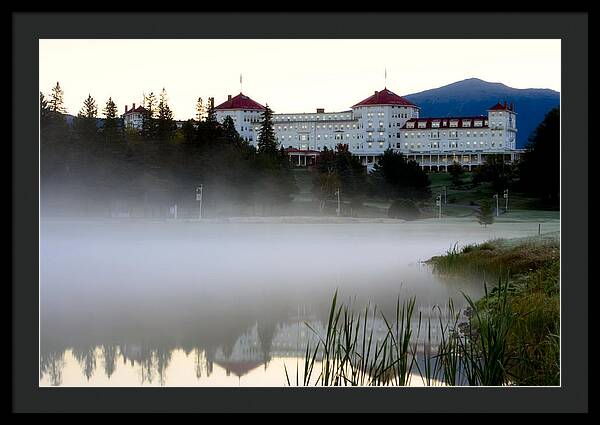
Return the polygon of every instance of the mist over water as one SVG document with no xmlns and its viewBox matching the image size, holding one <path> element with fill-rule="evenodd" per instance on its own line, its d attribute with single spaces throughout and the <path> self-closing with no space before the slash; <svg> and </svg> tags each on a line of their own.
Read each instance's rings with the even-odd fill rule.
<svg viewBox="0 0 600 425">
<path fill-rule="evenodd" d="M 451 297 L 459 307 L 465 305 L 461 290 L 475 298 L 483 295 L 483 281 L 439 277 L 421 261 L 443 253 L 457 242 L 459 246 L 496 237 L 524 236 L 523 229 L 513 225 L 496 225 L 494 229 L 481 227 L 476 223 L 461 226 L 440 224 L 431 221 L 387 223 L 227 223 L 153 220 L 78 220 L 42 219 L 40 236 L 41 366 L 40 385 L 284 385 L 283 362 L 301 356 L 311 333 L 303 322 L 310 322 L 317 328 L 325 323 L 334 291 L 339 290 L 339 299 L 362 309 L 370 302 L 392 315 L 398 295 L 402 301 L 415 295 L 418 311 L 430 311 L 434 305 L 445 305 Z"/>
</svg>

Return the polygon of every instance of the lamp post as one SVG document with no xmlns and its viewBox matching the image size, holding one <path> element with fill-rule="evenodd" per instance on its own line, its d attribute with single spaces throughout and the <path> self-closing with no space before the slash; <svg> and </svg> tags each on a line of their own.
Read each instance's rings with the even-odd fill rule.
<svg viewBox="0 0 600 425">
<path fill-rule="evenodd" d="M 446 186 L 443 186 L 444 198 L 444 204 L 447 204 L 447 191 Z"/>
<path fill-rule="evenodd" d="M 505 211 L 508 212 L 509 194 L 509 193 L 508 189 L 505 189 L 504 192 L 503 196 L 505 200 Z"/>
<path fill-rule="evenodd" d="M 439 209 L 438 214 L 438 218 L 441 219 L 441 195 L 437 195 L 436 200 L 436 205 Z"/>
<path fill-rule="evenodd" d="M 494 194 L 493 198 L 496 199 L 496 217 L 500 216 L 499 215 L 499 199 L 498 194 Z"/>
<path fill-rule="evenodd" d="M 335 193 L 337 196 L 337 206 L 336 213 L 339 218 L 341 212 L 340 197 L 340 189 L 338 188 Z"/>
<path fill-rule="evenodd" d="M 203 186 L 202 184 L 196 188 L 196 200 L 199 201 L 199 218 L 201 221 L 202 217 L 202 200 L 203 190 Z"/>
</svg>

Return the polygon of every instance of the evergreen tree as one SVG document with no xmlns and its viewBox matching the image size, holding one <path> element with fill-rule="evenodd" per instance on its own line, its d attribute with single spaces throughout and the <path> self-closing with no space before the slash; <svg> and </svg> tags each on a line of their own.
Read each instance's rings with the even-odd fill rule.
<svg viewBox="0 0 600 425">
<path fill-rule="evenodd" d="M 451 181 L 454 187 L 462 185 L 462 177 L 464 173 L 464 171 L 463 166 L 456 162 L 453 162 L 448 168 L 447 170 L 451 177 Z"/>
<path fill-rule="evenodd" d="M 196 137 L 196 123 L 193 119 L 189 119 L 183 123 L 182 128 L 181 128 L 183 136 L 184 142 L 189 142 L 193 141 Z"/>
<path fill-rule="evenodd" d="M 529 141 L 522 159 L 518 167 L 518 173 L 520 178 L 519 185 L 522 191 L 538 197 L 548 204 L 558 206 L 560 190 L 560 112 L 559 108 L 554 108 L 546 114 L 544 119 L 536 129 Z"/>
<path fill-rule="evenodd" d="M 95 100 L 89 95 L 84 101 L 82 109 L 79 112 L 74 122 L 75 130 L 81 140 L 88 141 L 94 140 L 98 132 L 97 121 L 97 117 L 98 109 Z"/>
<path fill-rule="evenodd" d="M 160 95 L 160 99 L 158 105 L 157 129 L 157 133 L 158 137 L 162 140 L 167 140 L 171 139 L 176 128 L 176 125 L 173 119 L 173 115 L 168 105 L 166 90 L 163 88 Z"/>
<path fill-rule="evenodd" d="M 202 97 L 199 97 L 196 104 L 196 121 L 200 122 L 204 119 L 206 111 L 204 106 Z"/>
<path fill-rule="evenodd" d="M 209 123 L 215 123 L 217 122 L 216 118 L 216 114 L 214 106 L 214 98 L 210 97 L 212 98 L 209 98 L 208 106 L 206 108 L 206 112 L 205 121 Z"/>
<path fill-rule="evenodd" d="M 227 142 L 232 143 L 240 143 L 243 141 L 241 137 L 237 131 L 233 119 L 228 115 L 224 120 L 222 125 L 223 129 L 224 136 Z"/>
<path fill-rule="evenodd" d="M 387 199 L 416 199 L 414 200 L 429 198 L 430 194 L 429 186 L 430 182 L 427 173 L 414 161 L 407 161 L 405 156 L 388 148 L 379 158 L 379 162 L 374 166 L 374 170 L 370 175 L 370 186 L 372 195 Z"/>
<path fill-rule="evenodd" d="M 110 96 L 102 112 L 105 116 L 103 128 L 103 135 L 106 140 L 110 140 L 119 139 L 122 134 L 122 128 L 118 114 L 118 110 L 116 105 Z"/>
<path fill-rule="evenodd" d="M 146 111 L 143 118 L 142 129 L 142 136 L 147 139 L 155 138 L 156 134 L 156 122 L 155 124 L 156 107 L 157 103 L 156 98 L 153 92 L 146 96 L 144 96 L 144 107 Z"/>
<path fill-rule="evenodd" d="M 486 155 L 486 162 L 474 170 L 473 177 L 473 183 L 489 182 L 495 191 L 501 192 L 507 188 L 511 187 L 512 183 L 516 176 L 516 169 L 514 165 L 505 161 L 503 155 L 499 154 Z"/>
<path fill-rule="evenodd" d="M 274 131 L 273 126 L 272 115 L 273 113 L 267 104 L 262 114 L 262 122 L 260 131 L 258 139 L 258 150 L 259 154 L 266 155 L 270 155 L 275 156 L 278 150 L 277 147 L 277 142 Z"/>
<path fill-rule="evenodd" d="M 63 114 L 67 112 L 64 106 L 64 93 L 58 81 L 54 87 L 53 87 L 50 99 L 48 103 L 50 111 L 54 113 L 58 113 Z"/>
<path fill-rule="evenodd" d="M 45 98 L 44 94 L 40 91 L 40 126 L 43 132 L 43 130 L 48 126 L 50 118 L 50 109 L 48 101 Z"/>
<path fill-rule="evenodd" d="M 486 199 L 482 201 L 481 200 L 479 212 L 477 214 L 477 219 L 480 224 L 486 226 L 494 222 L 494 218 L 491 203 L 488 199 Z"/>
</svg>

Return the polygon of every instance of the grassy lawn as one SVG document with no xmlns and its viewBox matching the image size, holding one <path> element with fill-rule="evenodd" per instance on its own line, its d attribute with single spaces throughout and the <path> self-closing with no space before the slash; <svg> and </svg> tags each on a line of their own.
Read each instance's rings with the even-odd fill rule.
<svg viewBox="0 0 600 425">
<path fill-rule="evenodd" d="M 469 205 L 473 206 L 478 205 L 481 200 L 488 199 L 495 204 L 493 197 L 496 192 L 489 183 L 482 183 L 475 187 L 472 186 L 472 172 L 465 172 L 462 179 L 463 184 L 455 188 L 451 181 L 451 176 L 447 173 L 429 173 L 431 191 L 434 197 L 438 194 L 443 193 L 443 187 L 446 187 L 447 204 Z M 547 207 L 540 204 L 538 200 L 521 193 L 511 191 L 509 194 L 509 210 L 547 210 Z M 499 207 L 504 208 L 506 201 L 502 198 L 503 194 L 499 192 Z"/>
<path fill-rule="evenodd" d="M 443 172 L 433 172 L 428 174 L 430 179 L 431 200 L 420 204 L 420 208 L 424 218 L 433 218 L 438 216 L 438 210 L 435 204 L 435 198 L 438 194 L 442 194 L 442 188 L 446 187 L 446 197 L 442 196 L 442 200 L 446 202 L 442 206 L 442 217 L 455 218 L 462 218 L 471 217 L 475 219 L 480 202 L 485 199 L 490 200 L 495 208 L 494 191 L 489 183 L 483 183 L 473 188 L 472 181 L 473 172 L 465 172 L 462 179 L 463 184 L 457 188 L 452 185 L 450 174 Z M 501 210 L 501 215 L 494 219 L 498 222 L 529 221 L 545 221 L 559 219 L 559 212 L 554 210 L 548 210 L 536 199 L 517 192 L 509 192 L 509 212 L 504 214 L 505 201 L 500 192 L 499 206 Z M 312 192 L 313 188 L 313 176 L 309 169 L 294 169 L 294 173 L 299 190 L 294 196 L 294 206 L 299 207 L 303 214 L 311 214 L 311 209 L 316 210 L 318 206 Z M 363 207 L 355 213 L 364 217 L 385 217 L 392 202 L 375 199 L 365 199 L 363 203 Z M 343 210 L 349 212 L 349 201 L 342 198 Z M 335 200 L 331 200 L 331 205 L 335 204 Z"/>
</svg>

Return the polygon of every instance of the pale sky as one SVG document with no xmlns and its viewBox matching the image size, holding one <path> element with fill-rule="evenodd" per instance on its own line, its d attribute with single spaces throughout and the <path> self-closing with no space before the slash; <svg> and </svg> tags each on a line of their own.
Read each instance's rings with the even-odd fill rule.
<svg viewBox="0 0 600 425">
<path fill-rule="evenodd" d="M 560 91 L 561 65 L 561 40 L 410 40 L 404 39 L 362 40 L 279 40 L 250 39 L 236 40 L 209 39 L 193 40 L 39 40 L 39 77 L 40 91 L 47 95 L 58 80 L 63 89 L 67 112 L 76 116 L 89 92 L 98 102 L 100 114 L 108 98 L 112 97 L 122 115 L 125 105 L 141 104 L 144 93 L 154 92 L 157 96 L 163 87 L 167 90 L 169 103 L 176 119 L 194 118 L 197 98 L 215 97 L 215 106 L 225 101 L 228 94 L 237 95 L 240 91 L 240 74 L 243 74 L 243 92 L 259 103 L 268 105 L 277 113 L 312 112 L 321 107 L 328 111 L 342 111 L 385 87 L 402 96 L 473 77 L 518 88 L 547 88 Z M 387 83 L 383 78 L 387 68 Z"/>
</svg>

